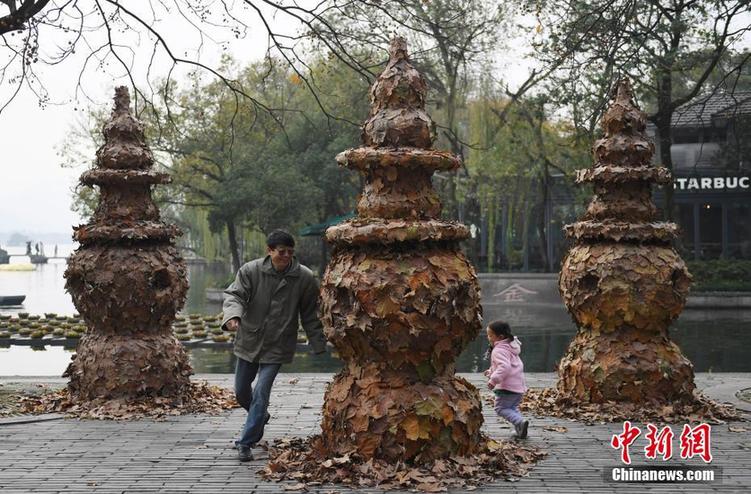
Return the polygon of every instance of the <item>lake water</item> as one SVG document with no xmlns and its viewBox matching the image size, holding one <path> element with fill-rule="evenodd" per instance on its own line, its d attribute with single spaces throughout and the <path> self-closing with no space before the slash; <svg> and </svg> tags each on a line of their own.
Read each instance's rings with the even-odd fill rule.
<svg viewBox="0 0 751 494">
<path fill-rule="evenodd" d="M 751 346 L 751 311 L 698 310 L 685 310 L 671 330 L 671 335 L 694 365 L 697 372 L 751 372 L 751 361 L 748 357 L 748 350 Z M 523 342 L 523 358 L 528 372 L 550 372 L 564 353 L 576 330 L 562 304 L 546 304 L 519 306 L 494 303 L 484 305 L 484 320 L 501 319 L 507 320 Z M 35 314 L 53 312 L 63 315 L 70 315 L 76 312 L 70 297 L 64 290 L 65 260 L 52 260 L 46 265 L 38 265 L 34 272 L 0 272 L 0 295 L 26 294 L 27 298 L 23 308 L 3 309 L 1 313 L 29 312 Z M 55 346 L 36 348 L 25 346 L 15 346 L 8 348 L 0 348 L 0 376 L 19 375 L 60 375 L 67 366 L 74 349 Z M 205 298 L 205 289 L 227 279 L 228 271 L 223 266 L 189 265 L 190 288 L 184 313 L 215 314 L 221 310 L 219 303 L 208 303 Z M 234 371 L 235 358 L 230 350 L 225 348 L 189 348 L 195 373 L 229 373 Z M 299 351 L 295 361 L 282 369 L 288 372 L 331 372 L 341 368 L 341 362 L 333 356 L 315 356 Z M 485 355 L 488 345 L 481 334 L 457 359 L 457 370 L 461 372 L 474 372 L 484 370 L 488 364 Z M 72 246 L 58 246 L 58 254 L 67 255 L 72 250 Z M 22 254 L 26 250 L 21 247 L 6 248 L 12 254 Z M 28 258 L 12 258 L 11 263 L 28 262 Z M 50 256 L 50 245 L 45 249 Z"/>
<path fill-rule="evenodd" d="M 76 310 L 71 298 L 64 288 L 65 282 L 63 275 L 66 268 L 66 259 L 50 259 L 48 263 L 37 265 L 35 271 L 0 271 L 0 295 L 27 295 L 22 308 L 0 308 L 0 312 L 7 313 L 28 312 L 32 314 L 42 314 L 46 312 L 52 312 L 62 315 L 72 315 Z M 222 265 L 212 264 L 189 264 L 188 269 L 190 285 L 183 313 L 215 313 L 221 311 L 221 305 L 206 302 L 205 292 L 206 288 L 224 282 L 229 274 L 229 268 Z M 58 256 L 67 257 L 74 250 L 74 245 L 58 245 Z M 7 247 L 2 247 L 12 255 L 25 254 L 25 247 Z M 10 264 L 21 264 L 30 262 L 27 256 L 20 257 L 11 257 Z M 54 246 L 45 246 L 45 253 L 51 257 Z"/>
</svg>

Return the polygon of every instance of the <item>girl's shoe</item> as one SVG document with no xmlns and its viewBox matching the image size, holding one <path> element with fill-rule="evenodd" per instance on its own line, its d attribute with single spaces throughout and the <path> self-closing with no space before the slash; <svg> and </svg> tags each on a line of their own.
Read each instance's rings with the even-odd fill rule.
<svg viewBox="0 0 751 494">
<path fill-rule="evenodd" d="M 529 421 L 525 420 L 519 424 L 515 425 L 516 435 L 519 439 L 526 439 L 528 435 L 528 429 Z"/>
</svg>

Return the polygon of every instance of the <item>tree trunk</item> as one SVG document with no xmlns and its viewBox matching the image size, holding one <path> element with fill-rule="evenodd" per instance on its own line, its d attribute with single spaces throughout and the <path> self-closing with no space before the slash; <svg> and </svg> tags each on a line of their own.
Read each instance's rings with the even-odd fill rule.
<svg viewBox="0 0 751 494">
<path fill-rule="evenodd" d="M 496 215 L 496 204 L 495 195 L 491 193 L 491 197 L 486 202 L 487 213 L 486 213 L 488 229 L 487 236 L 488 234 L 487 255 L 487 271 L 491 273 L 495 272 L 495 266 L 496 250 L 497 246 L 496 241 L 497 220 Z"/>
<path fill-rule="evenodd" d="M 547 233 L 548 226 L 546 223 L 548 219 L 547 211 L 549 190 L 548 189 L 548 168 L 546 163 L 544 166 L 543 176 L 540 181 L 540 189 L 541 195 L 540 208 L 537 217 L 538 240 L 544 272 L 548 272 L 549 270 L 550 261 L 547 255 L 547 240 L 548 242 Z"/>
<path fill-rule="evenodd" d="M 226 222 L 229 244 L 231 254 L 232 262 L 233 272 L 238 272 L 241 266 L 238 242 L 237 239 L 237 233 L 235 225 L 233 221 L 230 220 Z"/>
<path fill-rule="evenodd" d="M 530 208 L 530 201 L 527 193 L 525 194 L 523 204 L 522 233 L 522 272 L 529 272 L 529 238 Z"/>
</svg>

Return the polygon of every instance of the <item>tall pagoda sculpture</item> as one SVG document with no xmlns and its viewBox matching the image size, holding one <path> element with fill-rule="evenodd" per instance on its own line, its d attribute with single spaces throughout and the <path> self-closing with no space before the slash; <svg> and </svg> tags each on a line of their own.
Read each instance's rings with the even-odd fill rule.
<svg viewBox="0 0 751 494">
<path fill-rule="evenodd" d="M 345 363 L 345 368 L 336 376 L 326 392 L 323 411 L 321 445 L 328 456 L 355 451 L 364 458 L 421 463 L 448 456 L 472 454 L 480 448 L 482 417 L 478 391 L 469 383 L 455 376 L 455 358 L 480 330 L 480 295 L 475 271 L 461 251 L 458 243 L 470 234 L 464 225 L 438 219 L 442 207 L 430 180 L 434 171 L 458 169 L 461 159 L 449 153 L 431 149 L 435 136 L 434 124 L 425 110 L 426 81 L 409 62 L 405 40 L 397 37 L 391 42 L 389 62 L 371 89 L 371 113 L 362 130 L 363 147 L 347 150 L 336 156 L 339 164 L 361 172 L 365 185 L 357 206 L 357 218 L 328 229 L 325 237 L 335 247 L 321 285 L 321 315 L 326 334 Z"/>
<path fill-rule="evenodd" d="M 663 404 L 693 399 L 694 381 L 693 367 L 670 338 L 668 328 L 683 309 L 691 281 L 686 265 L 670 244 L 677 234 L 676 224 L 656 221 L 657 211 L 651 197 L 651 183 L 672 184 L 671 175 L 667 168 L 651 165 L 655 146 L 646 134 L 646 115 L 636 105 L 629 82 L 621 79 L 615 88 L 611 103 L 601 122 L 605 136 L 594 144 L 594 166 L 577 172 L 577 183 L 593 182 L 595 195 L 581 221 L 566 226 L 566 233 L 575 242 L 562 264 L 559 286 L 564 302 L 580 329 L 559 365 L 558 397 L 582 403 L 625 402 L 636 404 Z"/>
<path fill-rule="evenodd" d="M 146 144 L 142 124 L 130 113 L 128 88 L 118 87 L 115 92 L 115 105 L 110 119 L 103 128 L 105 142 L 97 152 L 96 165 L 80 177 L 83 185 L 100 187 L 99 204 L 89 223 L 75 228 L 74 238 L 81 245 L 70 258 L 66 272 L 66 287 L 89 329 L 79 342 L 76 356 L 66 371 L 70 379 L 68 389 L 73 402 L 113 402 L 130 403 L 159 398 L 180 400 L 189 387 L 192 371 L 186 351 L 173 335 L 171 329 L 176 313 L 183 305 L 188 287 L 185 265 L 174 244 L 174 238 L 182 234 L 176 226 L 162 223 L 158 209 L 151 197 L 151 185 L 169 183 L 170 176 L 153 171 L 153 156 Z"/>
</svg>

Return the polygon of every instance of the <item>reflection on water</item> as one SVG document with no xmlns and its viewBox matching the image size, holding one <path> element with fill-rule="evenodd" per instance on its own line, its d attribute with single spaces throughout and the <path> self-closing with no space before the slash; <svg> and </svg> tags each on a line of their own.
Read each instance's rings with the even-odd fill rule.
<svg viewBox="0 0 751 494">
<path fill-rule="evenodd" d="M 739 315 L 739 319 L 717 319 L 718 313 L 714 312 L 715 317 L 705 321 L 695 317 L 694 311 L 689 311 L 671 328 L 671 336 L 693 363 L 696 372 L 751 372 L 751 361 L 748 357 L 748 350 L 751 346 L 751 311 L 740 313 L 719 312 L 719 316 Z M 526 372 L 553 372 L 559 359 L 563 356 L 576 330 L 565 311 L 561 308 L 559 324 L 546 329 L 528 328 L 512 318 L 506 318 L 523 344 L 522 356 Z M 234 371 L 235 358 L 230 349 L 195 348 L 190 351 L 196 373 L 230 373 Z M 485 336 L 481 334 L 457 357 L 457 372 L 481 372 L 489 366 L 486 354 L 488 346 Z M 282 368 L 287 372 L 334 372 L 342 367 L 341 361 L 331 356 L 315 356 L 299 351 L 294 362 Z M 503 318 L 497 313 L 493 318 Z"/>
<path fill-rule="evenodd" d="M 751 346 L 751 312 L 746 312 L 736 319 L 705 318 L 706 312 L 697 318 L 693 311 L 687 311 L 686 318 L 682 317 L 671 331 L 672 337 L 695 366 L 695 372 L 751 372 L 751 361 L 748 357 L 748 350 Z M 561 325 L 547 329 L 529 328 L 516 324 L 512 318 L 508 320 L 523 343 L 522 354 L 526 372 L 553 372 L 558 360 L 562 357 L 575 333 L 574 325 L 564 321 Z M 61 375 L 68 363 L 74 349 L 47 345 L 43 351 L 23 346 L 14 346 L 9 348 L 0 348 L 0 376 L 17 375 Z M 188 348 L 195 373 L 233 373 L 236 360 L 230 348 L 201 348 Z M 315 356 L 304 351 L 299 351 L 293 363 L 283 366 L 283 372 L 335 372 L 342 368 L 342 362 L 332 355 Z M 457 359 L 457 372 L 480 372 L 489 365 L 486 357 L 487 343 L 484 335 L 479 335 Z"/>
<path fill-rule="evenodd" d="M 739 311 L 685 310 L 671 331 L 674 339 L 693 363 L 697 372 L 751 372 L 751 362 L 746 351 L 751 347 L 751 310 Z M 502 319 L 508 321 L 523 343 L 523 359 L 528 372 L 552 372 L 575 333 L 575 328 L 561 303 L 546 302 L 537 304 L 489 303 L 484 306 L 484 320 Z M 0 295 L 24 294 L 28 297 L 23 307 L 10 309 L 2 308 L 3 313 L 28 312 L 38 314 L 53 312 L 63 315 L 69 315 L 75 312 L 70 296 L 65 292 L 63 274 L 66 265 L 63 260 L 52 260 L 46 265 L 39 265 L 34 272 L 0 272 Z M 72 350 L 48 346 L 43 350 L 20 346 L 0 349 L 0 375 L 61 375 L 69 361 Z M 183 313 L 215 314 L 221 310 L 220 304 L 206 302 L 205 289 L 225 282 L 230 272 L 222 265 L 189 265 L 190 288 Z M 230 349 L 193 348 L 189 350 L 196 373 L 230 373 L 234 371 L 235 359 Z M 293 363 L 282 368 L 288 372 L 332 372 L 341 368 L 341 362 L 333 356 L 314 356 L 300 351 Z M 461 372 L 475 372 L 484 370 L 488 364 L 485 355 L 487 348 L 485 337 L 482 333 L 457 359 L 457 370 Z M 59 246 L 59 255 L 68 255 L 73 246 Z M 24 247 L 8 248 L 12 254 L 23 254 Z M 12 262 L 28 262 L 28 258 L 13 258 Z M 491 296 L 498 290 L 488 290 Z"/>
</svg>

